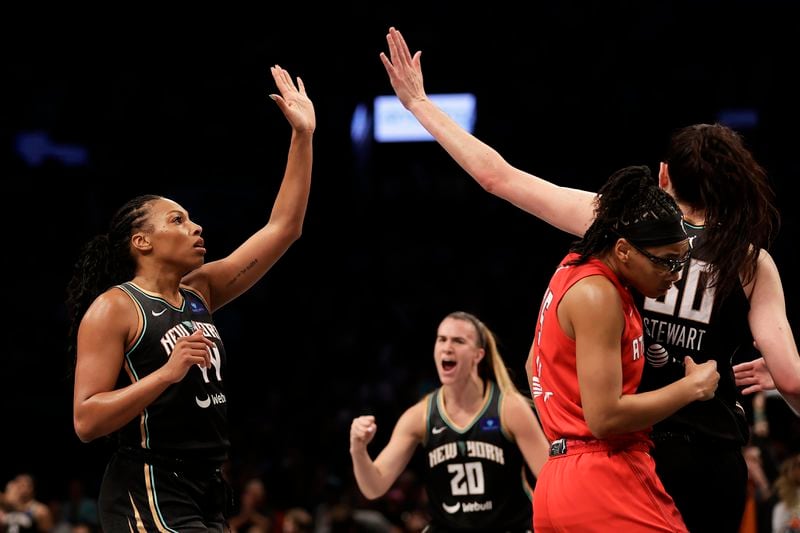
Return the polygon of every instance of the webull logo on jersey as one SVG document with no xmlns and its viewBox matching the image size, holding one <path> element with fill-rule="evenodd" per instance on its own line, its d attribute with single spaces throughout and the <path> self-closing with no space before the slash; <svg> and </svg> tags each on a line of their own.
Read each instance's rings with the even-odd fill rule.
<svg viewBox="0 0 800 533">
<path fill-rule="evenodd" d="M 196 397 L 195 400 L 198 406 L 204 409 L 209 407 L 211 405 L 217 405 L 226 403 L 226 396 L 222 393 L 217 393 L 213 394 L 209 394 L 206 398 L 202 400 Z"/>
<path fill-rule="evenodd" d="M 442 503 L 443 510 L 449 514 L 453 514 L 459 511 L 467 513 L 478 512 L 491 511 L 493 507 L 492 500 L 484 502 L 458 502 L 452 505 Z"/>
</svg>

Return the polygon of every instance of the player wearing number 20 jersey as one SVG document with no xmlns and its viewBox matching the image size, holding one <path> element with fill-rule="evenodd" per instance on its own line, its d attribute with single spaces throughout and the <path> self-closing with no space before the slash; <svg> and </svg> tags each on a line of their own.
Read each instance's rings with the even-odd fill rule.
<svg viewBox="0 0 800 533">
<path fill-rule="evenodd" d="M 450 420 L 443 408 L 440 388 L 427 397 L 426 439 L 423 444 L 427 488 L 432 518 L 428 531 L 470 531 L 521 532 L 530 530 L 532 521 L 531 490 L 526 480 L 525 463 L 517 446 L 504 431 L 500 417 L 503 395 L 494 382 L 487 382 L 484 407 L 468 425 L 460 428 Z"/>
</svg>

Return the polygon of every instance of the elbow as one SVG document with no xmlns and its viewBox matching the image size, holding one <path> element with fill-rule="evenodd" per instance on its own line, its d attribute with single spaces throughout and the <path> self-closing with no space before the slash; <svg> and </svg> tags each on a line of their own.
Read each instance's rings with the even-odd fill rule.
<svg viewBox="0 0 800 533">
<path fill-rule="evenodd" d="M 606 439 L 613 435 L 613 433 L 608 431 L 603 428 L 595 428 L 591 426 L 589 428 L 592 434 L 595 438 L 599 440 Z"/>
<path fill-rule="evenodd" d="M 76 414 L 73 419 L 73 424 L 75 432 L 80 441 L 84 443 L 88 443 L 101 436 L 98 431 L 97 427 L 88 420 L 86 416 L 80 416 Z"/>
<path fill-rule="evenodd" d="M 281 229 L 282 240 L 286 243 L 287 246 L 291 246 L 295 242 L 301 237 L 303 229 L 303 224 L 301 220 L 296 223 L 288 224 Z"/>
<path fill-rule="evenodd" d="M 292 243 L 298 240 L 299 240 L 302 235 L 302 224 L 300 224 L 295 228 L 294 228 L 289 232 L 289 236 L 288 237 Z"/>
<path fill-rule="evenodd" d="M 619 432 L 608 418 L 602 417 L 586 417 L 587 425 L 593 436 L 598 439 L 605 439 Z"/>
<path fill-rule="evenodd" d="M 75 424 L 75 432 L 78 438 L 81 442 L 85 444 L 90 442 L 96 438 L 93 433 L 82 427 Z"/>
<path fill-rule="evenodd" d="M 491 172 L 474 172 L 474 178 L 483 189 L 487 192 L 496 196 L 499 183 L 499 180 L 495 174 Z"/>
<path fill-rule="evenodd" d="M 362 493 L 366 499 L 372 501 L 376 500 L 382 496 L 384 494 L 379 492 L 371 491 L 366 491 L 362 490 Z"/>
<path fill-rule="evenodd" d="M 464 165 L 465 169 L 484 190 L 496 196 L 504 197 L 503 187 L 507 182 L 513 169 L 495 152 L 491 151 L 487 154 L 482 154 L 472 159 Z"/>
<path fill-rule="evenodd" d="M 375 500 L 383 496 L 388 491 L 388 487 L 382 487 L 380 482 L 359 480 L 357 476 L 356 482 L 361 493 L 368 500 Z"/>
<path fill-rule="evenodd" d="M 800 376 L 792 376 L 790 379 L 776 380 L 776 387 L 782 396 L 800 397 Z"/>
</svg>

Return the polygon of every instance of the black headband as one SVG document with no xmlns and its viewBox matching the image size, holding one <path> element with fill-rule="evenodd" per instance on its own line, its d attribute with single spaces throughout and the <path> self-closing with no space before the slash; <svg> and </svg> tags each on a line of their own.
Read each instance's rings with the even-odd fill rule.
<svg viewBox="0 0 800 533">
<path fill-rule="evenodd" d="M 650 219 L 633 223 L 625 226 L 619 225 L 615 230 L 618 235 L 641 247 L 659 246 L 676 243 L 688 239 L 681 216 L 668 219 Z"/>
</svg>

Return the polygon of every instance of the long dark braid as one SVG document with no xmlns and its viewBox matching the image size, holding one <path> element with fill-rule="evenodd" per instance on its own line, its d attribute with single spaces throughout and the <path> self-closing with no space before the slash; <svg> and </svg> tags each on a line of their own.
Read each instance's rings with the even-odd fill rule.
<svg viewBox="0 0 800 533">
<path fill-rule="evenodd" d="M 702 246 L 703 256 L 709 264 L 712 284 L 723 298 L 740 283 L 740 275 L 746 284 L 754 278 L 760 249 L 769 247 L 780 225 L 780 216 L 774 204 L 775 198 L 764 169 L 758 164 L 737 132 L 721 124 L 697 124 L 678 130 L 672 137 L 665 159 L 675 194 L 678 200 L 705 212 L 705 227 Z"/>
<path fill-rule="evenodd" d="M 580 254 L 578 258 L 568 264 L 579 264 L 610 249 L 619 237 L 626 235 L 626 228 L 639 224 L 680 218 L 681 213 L 676 203 L 669 194 L 660 189 L 646 166 L 628 166 L 613 173 L 599 191 L 596 203 L 594 221 L 581 239 L 573 243 L 570 251 Z"/>
<path fill-rule="evenodd" d="M 153 195 L 143 195 L 130 200 L 118 210 L 111 220 L 108 233 L 96 236 L 84 246 L 73 268 L 73 275 L 67 287 L 66 305 L 70 326 L 69 332 L 70 348 L 74 348 L 79 324 L 90 304 L 103 292 L 114 285 L 132 279 L 135 274 L 136 264 L 130 250 L 130 236 L 143 228 L 149 212 L 149 203 L 162 197 Z"/>
</svg>

